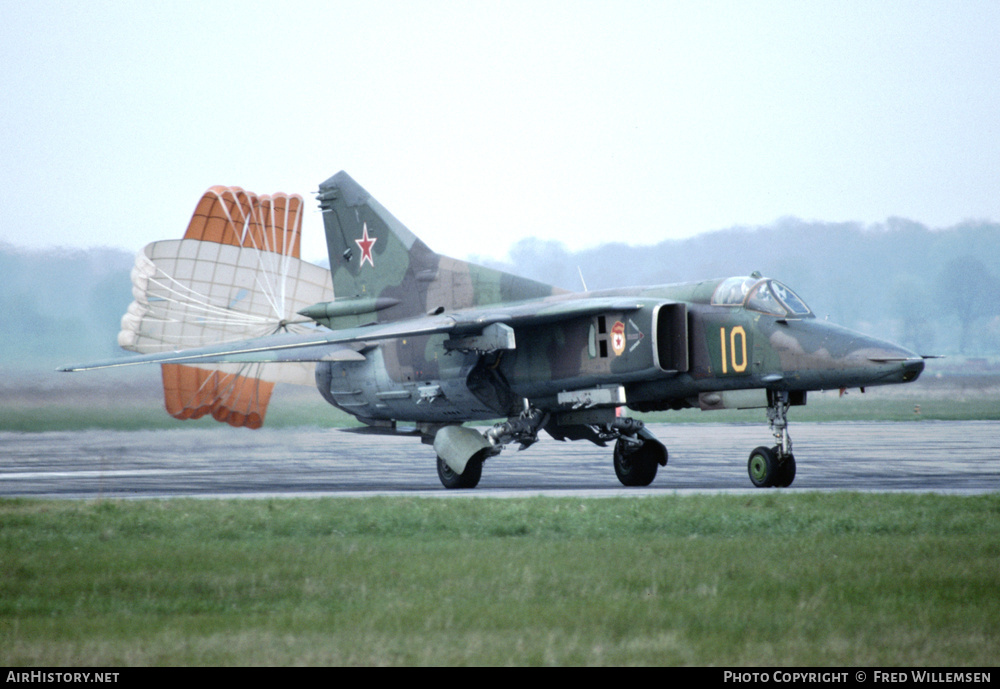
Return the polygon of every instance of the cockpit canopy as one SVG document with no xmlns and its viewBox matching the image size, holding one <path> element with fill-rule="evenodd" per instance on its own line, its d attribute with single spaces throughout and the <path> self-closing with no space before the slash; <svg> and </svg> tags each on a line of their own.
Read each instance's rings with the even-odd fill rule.
<svg viewBox="0 0 1000 689">
<path fill-rule="evenodd" d="M 758 276 L 731 277 L 721 282 L 712 296 L 711 304 L 727 306 L 744 306 L 748 309 L 775 316 L 800 318 L 812 315 L 811 310 L 791 289 L 775 280 Z"/>
</svg>

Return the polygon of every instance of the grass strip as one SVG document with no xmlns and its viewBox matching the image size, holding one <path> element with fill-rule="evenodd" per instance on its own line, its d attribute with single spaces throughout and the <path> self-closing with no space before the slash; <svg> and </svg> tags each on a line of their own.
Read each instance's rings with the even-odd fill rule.
<svg viewBox="0 0 1000 689">
<path fill-rule="evenodd" d="M 1000 497 L 841 493 L 769 493 L 749 495 L 667 496 L 632 499 L 533 498 L 512 500 L 403 498 L 205 501 L 0 501 L 0 663 L 10 666 L 73 665 L 994 665 L 1000 643 Z"/>
<path fill-rule="evenodd" d="M 209 416 L 196 420 L 180 421 L 169 416 L 157 399 L 143 403 L 66 404 L 22 405 L 0 401 L 0 431 L 27 432 L 68 431 L 99 429 L 130 431 L 201 427 L 212 428 L 219 424 Z M 891 398 L 837 400 L 835 395 L 814 395 L 806 406 L 792 408 L 793 422 L 976 420 L 1000 420 L 1000 404 L 997 400 L 929 398 L 916 405 L 912 400 Z M 267 428 L 317 427 L 324 428 L 348 427 L 362 425 L 355 418 L 319 400 L 314 403 L 275 404 L 268 412 L 266 423 Z M 708 413 L 695 409 L 632 415 L 648 423 L 766 423 L 765 409 L 715 411 Z"/>
</svg>

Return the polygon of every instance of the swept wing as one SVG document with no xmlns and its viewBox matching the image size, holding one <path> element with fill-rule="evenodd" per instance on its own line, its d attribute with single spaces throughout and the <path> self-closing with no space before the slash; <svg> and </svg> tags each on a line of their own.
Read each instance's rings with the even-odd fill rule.
<svg viewBox="0 0 1000 689">
<path fill-rule="evenodd" d="M 335 330 L 318 329 L 309 334 L 279 334 L 240 341 L 181 350 L 118 358 L 84 364 L 64 366 L 58 370 L 66 372 L 147 364 L 273 363 L 290 362 L 311 362 L 360 359 L 364 348 L 382 341 L 423 335 L 446 334 L 459 337 L 479 334 L 488 326 L 499 323 L 510 327 L 533 326 L 609 311 L 633 311 L 642 308 L 646 301 L 639 298 L 589 298 L 553 297 L 547 299 L 466 309 L 448 313 Z"/>
</svg>

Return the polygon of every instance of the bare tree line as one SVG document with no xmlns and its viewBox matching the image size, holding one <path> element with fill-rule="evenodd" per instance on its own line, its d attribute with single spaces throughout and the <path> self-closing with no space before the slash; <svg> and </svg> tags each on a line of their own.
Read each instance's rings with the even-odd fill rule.
<svg viewBox="0 0 1000 689">
<path fill-rule="evenodd" d="M 895 219 L 873 226 L 811 222 L 788 218 L 765 227 L 729 229 L 649 246 L 632 246 L 615 239 L 628 235 L 619 228 L 610 228 L 602 244 L 574 252 L 561 243 L 533 237 L 515 243 L 505 258 L 473 256 L 474 261 L 575 290 L 637 285 L 681 282 L 761 271 L 790 285 L 818 315 L 857 330 L 892 339 L 919 352 L 979 356 L 1000 356 L 1000 223 L 970 222 L 937 231 L 907 220 Z M 0 359 L 6 368 L 23 364 L 44 366 L 119 354 L 116 339 L 120 319 L 132 298 L 129 274 L 133 260 L 132 252 L 105 248 L 82 251 L 31 251 L 0 243 Z"/>
</svg>

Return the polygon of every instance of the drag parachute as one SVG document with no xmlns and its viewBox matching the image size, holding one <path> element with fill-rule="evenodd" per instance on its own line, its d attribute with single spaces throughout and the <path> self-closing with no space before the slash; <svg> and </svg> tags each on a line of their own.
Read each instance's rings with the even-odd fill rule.
<svg viewBox="0 0 1000 689">
<path fill-rule="evenodd" d="M 295 194 L 256 195 L 239 187 L 212 186 L 199 201 L 183 239 L 155 242 L 146 246 L 137 257 L 132 273 L 134 300 L 123 317 L 118 342 L 125 349 L 141 353 L 157 353 L 259 337 L 280 332 L 310 332 L 316 325 L 295 313 L 306 306 L 334 299 L 329 270 L 300 260 L 303 199 Z M 161 365 L 167 412 L 179 419 L 198 418 L 207 414 L 230 425 L 260 428 L 276 381 L 313 385 L 313 364 L 251 364 Z"/>
</svg>

